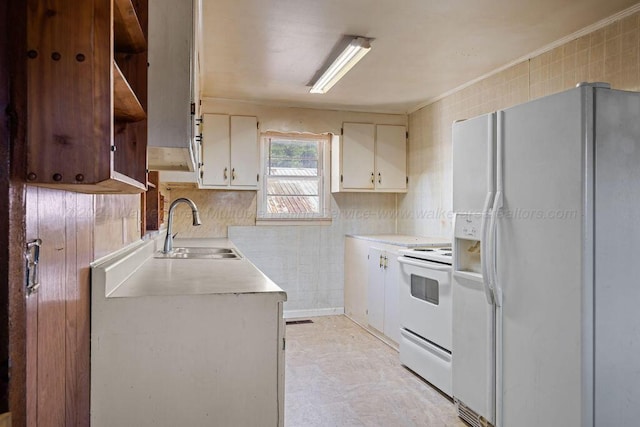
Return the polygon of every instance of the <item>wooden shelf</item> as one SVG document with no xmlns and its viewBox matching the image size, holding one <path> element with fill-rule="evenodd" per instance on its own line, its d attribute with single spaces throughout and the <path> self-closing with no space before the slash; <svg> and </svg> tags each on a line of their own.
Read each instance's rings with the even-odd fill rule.
<svg viewBox="0 0 640 427">
<path fill-rule="evenodd" d="M 130 194 L 143 193 L 146 189 L 145 185 L 120 173 L 114 172 L 112 177 L 103 181 L 89 184 L 75 183 L 58 183 L 54 182 L 44 183 L 32 183 L 31 185 L 59 190 L 90 194 Z"/>
<path fill-rule="evenodd" d="M 116 121 L 134 122 L 146 119 L 146 114 L 141 104 L 116 63 L 114 61 L 113 66 L 113 73 L 114 77 L 113 81 L 114 99 L 114 116 Z"/>
<path fill-rule="evenodd" d="M 116 51 L 126 53 L 139 53 L 145 51 L 147 47 L 147 43 L 144 34 L 134 7 L 131 0 L 114 0 L 114 42 Z"/>
</svg>

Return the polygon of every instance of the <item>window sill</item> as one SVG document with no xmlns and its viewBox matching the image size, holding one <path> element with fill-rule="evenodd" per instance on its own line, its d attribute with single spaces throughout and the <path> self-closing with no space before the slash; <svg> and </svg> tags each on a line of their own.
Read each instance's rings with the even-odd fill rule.
<svg viewBox="0 0 640 427">
<path fill-rule="evenodd" d="M 329 226 L 333 223 L 331 218 L 296 219 L 275 218 L 257 218 L 256 221 L 256 226 Z"/>
</svg>

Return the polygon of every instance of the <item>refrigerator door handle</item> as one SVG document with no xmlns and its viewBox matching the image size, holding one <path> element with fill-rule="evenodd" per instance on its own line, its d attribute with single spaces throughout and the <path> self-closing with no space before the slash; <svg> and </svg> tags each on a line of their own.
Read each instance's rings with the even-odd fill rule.
<svg viewBox="0 0 640 427">
<path fill-rule="evenodd" d="M 503 198 L 502 191 L 497 191 L 495 196 L 489 229 L 489 240 L 488 249 L 490 261 L 489 268 L 489 274 L 490 276 L 489 285 L 493 292 L 493 296 L 496 306 L 502 306 L 502 292 L 497 279 L 497 258 L 496 254 L 497 236 L 497 217 L 499 212 L 503 205 Z"/>
<path fill-rule="evenodd" d="M 496 161 L 495 165 L 496 169 L 496 191 L 490 225 L 489 235 L 490 244 L 489 248 L 491 261 L 490 268 L 490 274 L 491 276 L 490 285 L 493 291 L 496 306 L 502 307 L 502 290 L 498 282 L 497 265 L 497 217 L 503 205 L 504 173 L 503 169 L 504 165 L 503 161 L 505 132 L 504 126 L 505 120 L 505 111 L 498 111 L 496 119 Z"/>
<path fill-rule="evenodd" d="M 486 197 L 482 213 L 481 228 L 481 241 L 480 243 L 481 247 L 480 251 L 481 259 L 481 267 L 483 282 L 483 286 L 488 304 L 493 305 L 494 303 L 493 292 L 490 286 L 490 275 L 489 268 L 491 261 L 491 259 L 487 237 L 488 237 L 488 222 L 493 194 L 492 192 L 488 192 Z"/>
</svg>

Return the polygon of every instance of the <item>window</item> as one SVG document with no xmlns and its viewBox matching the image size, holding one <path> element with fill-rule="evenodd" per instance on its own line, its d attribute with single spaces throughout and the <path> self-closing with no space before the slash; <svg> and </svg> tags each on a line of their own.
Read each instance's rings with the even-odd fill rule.
<svg viewBox="0 0 640 427">
<path fill-rule="evenodd" d="M 262 148 L 261 152 L 263 177 L 260 191 L 258 195 L 258 219 L 297 220 L 317 220 L 330 218 L 328 171 L 329 157 L 329 135 L 265 133 L 262 138 Z"/>
</svg>

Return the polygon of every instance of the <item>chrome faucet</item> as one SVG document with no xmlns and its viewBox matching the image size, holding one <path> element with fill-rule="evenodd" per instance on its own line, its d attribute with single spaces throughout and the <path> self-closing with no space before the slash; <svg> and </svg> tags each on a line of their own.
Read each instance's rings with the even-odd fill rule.
<svg viewBox="0 0 640 427">
<path fill-rule="evenodd" d="M 166 237 L 165 239 L 163 253 L 167 254 L 173 251 L 173 243 L 172 226 L 174 213 L 176 206 L 180 203 L 185 203 L 189 205 L 192 209 L 193 221 L 193 226 L 197 226 L 201 225 L 200 215 L 197 207 L 193 201 L 187 198 L 178 198 L 171 203 L 168 214 L 167 231 Z"/>
</svg>

